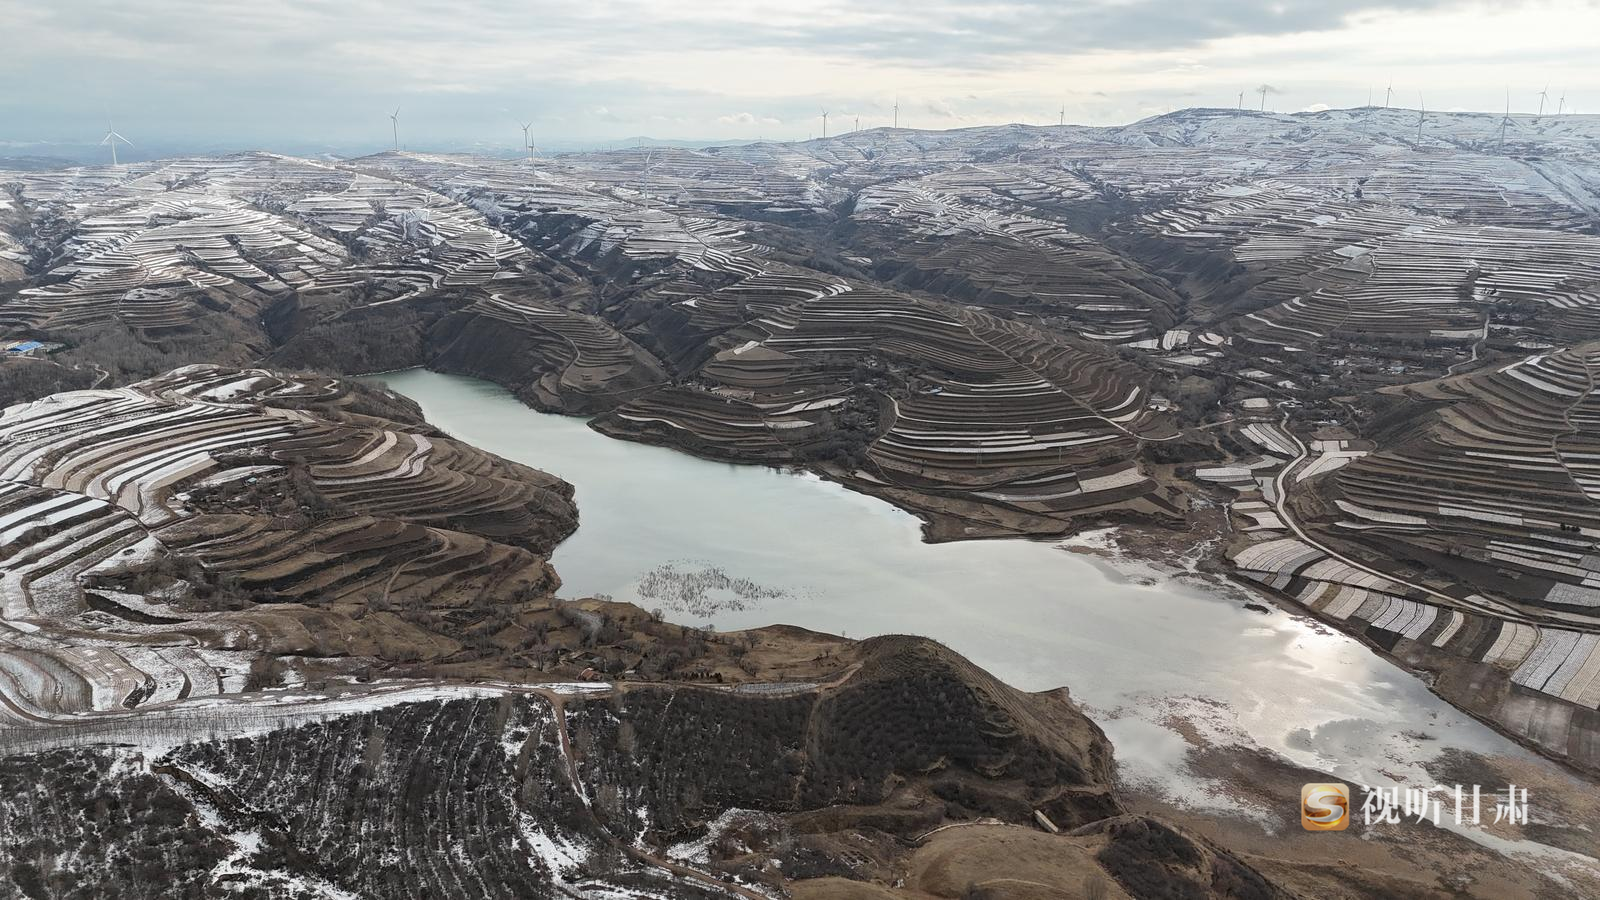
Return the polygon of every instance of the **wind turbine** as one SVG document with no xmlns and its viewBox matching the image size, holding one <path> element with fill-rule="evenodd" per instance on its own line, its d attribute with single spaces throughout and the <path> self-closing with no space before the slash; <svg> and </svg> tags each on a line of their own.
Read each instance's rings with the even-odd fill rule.
<svg viewBox="0 0 1600 900">
<path fill-rule="evenodd" d="M 1559 99 L 1557 116 L 1559 117 L 1564 109 L 1565 101 L 1565 90 L 1564 88 Z"/>
<path fill-rule="evenodd" d="M 854 131 L 859 131 L 859 115 L 854 116 Z"/>
<path fill-rule="evenodd" d="M 524 135 L 524 147 L 530 162 L 533 158 L 533 146 L 531 140 L 531 131 L 532 121 L 521 125 Z"/>
<path fill-rule="evenodd" d="M 1385 109 L 1390 109 L 1391 101 L 1393 91 L 1392 84 L 1392 78 L 1389 84 L 1386 88 L 1386 92 Z"/>
<path fill-rule="evenodd" d="M 1417 128 L 1418 134 L 1417 139 L 1419 146 L 1422 141 L 1423 127 L 1425 116 L 1425 102 L 1422 95 L 1419 91 L 1419 118 Z"/>
<path fill-rule="evenodd" d="M 893 112 L 894 116 L 893 120 L 895 129 L 898 129 L 898 97 L 896 96 L 893 108 Z"/>
<path fill-rule="evenodd" d="M 1542 117 L 1543 109 L 1547 99 L 1548 89 L 1548 83 L 1546 88 L 1539 93 L 1540 102 L 1538 115 Z"/>
<path fill-rule="evenodd" d="M 1058 125 L 1064 127 L 1064 103 L 1060 108 Z"/>
<path fill-rule="evenodd" d="M 1504 151 L 1506 133 L 1509 122 L 1510 94 L 1509 88 L 1507 86 L 1506 97 L 1506 107 L 1505 114 L 1502 120 L 1502 124 L 1500 138 L 1500 151 Z"/>
<path fill-rule="evenodd" d="M 118 165 L 117 150 L 118 141 L 129 146 L 133 146 L 131 142 L 113 130 L 108 121 L 108 132 L 100 143 L 103 145 L 109 145 L 111 150 L 113 167 Z"/>
<path fill-rule="evenodd" d="M 399 149 L 398 140 L 398 113 L 400 108 L 398 105 L 391 115 L 394 143 L 394 149 L 397 153 Z"/>
<path fill-rule="evenodd" d="M 1264 112 L 1265 99 L 1270 89 L 1268 85 L 1264 84 L 1257 88 L 1257 92 L 1261 95 L 1260 111 Z"/>
<path fill-rule="evenodd" d="M 827 121 L 829 114 L 828 110 L 823 110 L 821 114 L 822 124 L 822 138 L 826 140 L 827 134 Z"/>
<path fill-rule="evenodd" d="M 1244 93 L 1244 91 L 1240 91 L 1239 95 L 1238 104 L 1238 110 L 1242 112 L 1242 108 Z"/>
</svg>

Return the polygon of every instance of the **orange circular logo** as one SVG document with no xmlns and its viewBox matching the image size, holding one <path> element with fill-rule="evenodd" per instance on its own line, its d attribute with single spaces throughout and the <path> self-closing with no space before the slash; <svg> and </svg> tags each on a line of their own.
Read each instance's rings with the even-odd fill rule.
<svg viewBox="0 0 1600 900">
<path fill-rule="evenodd" d="M 1301 796 L 1301 824 L 1307 831 L 1341 831 L 1349 827 L 1349 788 L 1344 783 L 1308 783 L 1303 785 Z"/>
</svg>

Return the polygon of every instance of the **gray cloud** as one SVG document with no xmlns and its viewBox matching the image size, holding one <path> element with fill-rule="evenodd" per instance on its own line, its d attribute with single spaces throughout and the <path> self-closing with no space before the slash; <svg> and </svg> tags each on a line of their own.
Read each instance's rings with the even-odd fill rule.
<svg viewBox="0 0 1600 900">
<path fill-rule="evenodd" d="M 871 6 L 893 10 L 892 21 L 871 29 L 825 25 L 800 33 L 785 33 L 776 29 L 761 29 L 739 37 L 784 46 L 822 45 L 852 52 L 881 54 L 890 59 L 934 65 L 980 68 L 1004 63 L 1017 53 L 1068 53 L 1110 49 L 1135 50 L 1179 49 L 1217 38 L 1295 33 L 1337 28 L 1354 15 L 1375 10 L 1423 10 L 1462 5 L 1456 0 L 1348 0 L 1332 3 L 1321 0 L 1191 0 L 1185 3 L 1156 0 L 1032 0 L 995 4 L 880 0 Z"/>
<path fill-rule="evenodd" d="M 788 95 L 761 102 L 731 89 L 749 73 L 720 65 L 749 66 L 751 58 L 890 68 L 950 84 L 1082 54 L 1181 50 L 1219 39 L 1337 30 L 1362 13 L 1461 6 L 1466 0 L 1188 0 L 1001 0 L 992 3 L 949 0 L 752 0 L 738 4 L 602 0 L 576 4 L 551 0 L 257 0 L 249 4 L 205 0 L 0 0 L 0 140 L 66 140 L 94 131 L 109 114 L 146 134 L 240 146 L 296 139 L 358 144 L 387 134 L 386 110 L 403 103 L 402 127 L 415 141 L 520 139 L 512 120 L 532 118 L 572 135 L 621 135 L 660 123 L 697 137 L 719 129 L 788 127 L 804 135 L 822 102 L 839 114 L 886 115 L 885 101 L 864 96 L 814 96 L 798 83 Z M 905 88 L 908 106 L 947 124 L 959 119 L 1053 114 L 1054 101 L 961 88 L 941 97 L 908 84 L 875 86 L 878 95 Z M 1202 98 L 1193 81 L 1206 66 L 1185 62 L 1164 71 L 1163 99 Z M 1100 97 L 1132 107 L 1135 89 L 1089 90 L 1108 85 L 1041 86 L 1040 95 Z"/>
<path fill-rule="evenodd" d="M 1207 0 L 1176 4 L 1163 0 L 1007 0 L 998 4 L 949 0 L 869 0 L 823 3 L 818 16 L 727 15 L 733 8 L 717 5 L 695 13 L 693 3 L 662 4 L 637 0 L 595 0 L 581 5 L 555 0 L 475 0 L 397 3 L 374 0 L 260 0 L 247 4 L 192 0 L 153 0 L 135 5 L 117 0 L 62 0 L 49 4 L 10 0 L 0 4 L 8 22 L 33 22 L 91 50 L 137 43 L 134 55 L 158 56 L 175 51 L 230 47 L 251 48 L 252 55 L 317 65 L 316 53 L 349 42 L 396 41 L 498 45 L 509 35 L 554 45 L 606 47 L 784 48 L 879 54 L 887 60 L 986 64 L 1018 52 L 1055 53 L 1102 49 L 1177 48 L 1220 37 L 1334 29 L 1354 15 L 1373 10 L 1428 9 L 1461 4 L 1458 0 Z"/>
</svg>

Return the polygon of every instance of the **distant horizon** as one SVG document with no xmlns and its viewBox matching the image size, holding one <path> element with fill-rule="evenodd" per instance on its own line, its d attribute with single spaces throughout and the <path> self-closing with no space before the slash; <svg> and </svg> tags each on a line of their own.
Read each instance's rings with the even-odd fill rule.
<svg viewBox="0 0 1600 900">
<path fill-rule="evenodd" d="M 119 148 L 119 159 L 124 163 L 148 162 L 183 156 L 221 156 L 240 153 L 274 153 L 305 158 L 327 156 L 349 159 L 392 151 L 394 147 L 375 141 L 343 143 L 288 140 L 276 146 L 229 144 L 216 140 L 156 140 Z M 927 133 L 1014 127 L 1044 130 L 1059 128 L 1109 130 L 1128 128 L 1167 117 L 1199 112 L 1233 113 L 1254 116 L 1313 116 L 1324 113 L 1351 113 L 1367 110 L 1417 113 L 1419 108 L 1397 104 L 1390 107 L 1364 105 L 1291 111 L 1215 106 L 1193 106 L 1158 113 L 1122 123 L 1098 124 L 1080 122 L 1050 123 L 1007 121 L 934 127 L 875 125 L 828 134 L 827 141 L 853 134 L 894 130 Z M 801 138 L 758 137 L 702 138 L 663 138 L 639 134 L 608 140 L 557 139 L 535 147 L 536 152 L 553 156 L 572 153 L 603 152 L 641 148 L 700 149 L 758 144 L 798 144 L 825 139 L 818 135 Z M 100 156 L 110 155 L 99 140 L 71 141 L 34 141 L 0 140 L 0 160 L 54 160 L 82 165 L 101 164 Z M 518 158 L 522 150 L 516 143 L 476 140 L 446 140 L 408 147 L 403 140 L 400 152 L 481 155 L 491 157 Z M 1428 115 L 1486 116 L 1498 120 L 1505 112 L 1467 109 L 1426 110 Z M 1513 110 L 1509 117 L 1514 121 L 1558 118 L 1554 112 L 1542 114 Z M 1592 118 L 1600 114 L 1564 111 L 1559 118 Z M 71 155 L 52 154 L 51 149 L 71 151 Z M 119 126 L 118 132 L 137 130 Z"/>
</svg>

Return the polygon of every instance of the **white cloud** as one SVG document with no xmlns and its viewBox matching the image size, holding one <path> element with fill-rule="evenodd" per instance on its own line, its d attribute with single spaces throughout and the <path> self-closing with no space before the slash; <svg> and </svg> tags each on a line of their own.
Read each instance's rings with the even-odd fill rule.
<svg viewBox="0 0 1600 900">
<path fill-rule="evenodd" d="M 728 126 L 775 126 L 783 124 L 781 120 L 771 116 L 758 116 L 749 112 L 741 112 L 736 114 L 719 116 L 716 120 L 718 124 Z"/>
</svg>

